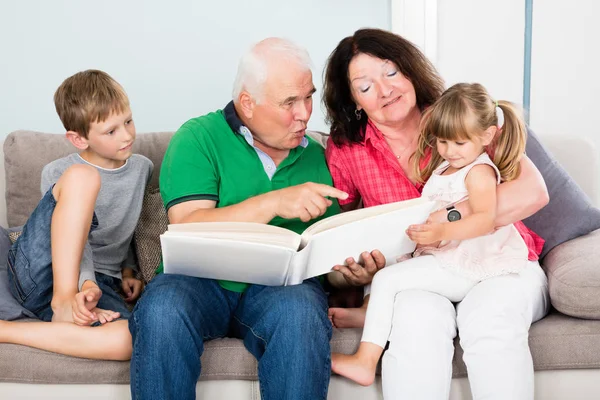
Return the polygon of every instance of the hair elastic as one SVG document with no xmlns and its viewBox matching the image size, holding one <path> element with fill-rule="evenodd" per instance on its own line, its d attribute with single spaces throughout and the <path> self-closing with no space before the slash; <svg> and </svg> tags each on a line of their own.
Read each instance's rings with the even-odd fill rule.
<svg viewBox="0 0 600 400">
<path fill-rule="evenodd" d="M 496 99 L 495 104 L 495 109 L 497 120 L 497 125 L 498 129 L 501 129 L 503 127 L 504 123 L 504 114 L 503 110 L 499 107 L 498 102 Z"/>
</svg>

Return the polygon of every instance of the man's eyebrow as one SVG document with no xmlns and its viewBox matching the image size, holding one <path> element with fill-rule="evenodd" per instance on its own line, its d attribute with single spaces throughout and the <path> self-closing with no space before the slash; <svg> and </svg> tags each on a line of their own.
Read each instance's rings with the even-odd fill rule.
<svg viewBox="0 0 600 400">
<path fill-rule="evenodd" d="M 281 104 L 285 104 L 290 102 L 294 102 L 298 100 L 299 98 L 299 96 L 290 96 L 281 102 Z M 316 88 L 314 86 L 311 91 L 308 93 L 306 97 L 310 97 L 311 96 L 316 92 Z"/>
</svg>

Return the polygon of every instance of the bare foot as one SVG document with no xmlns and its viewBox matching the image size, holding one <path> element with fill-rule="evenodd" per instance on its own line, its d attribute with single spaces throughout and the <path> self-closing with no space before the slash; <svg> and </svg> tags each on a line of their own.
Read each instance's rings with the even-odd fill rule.
<svg viewBox="0 0 600 400">
<path fill-rule="evenodd" d="M 102 324 L 113 321 L 120 317 L 120 313 L 114 311 L 98 308 L 97 307 L 91 310 L 97 317 L 99 322 Z"/>
<path fill-rule="evenodd" d="M 0 343 L 6 343 L 7 338 L 5 337 L 6 333 L 7 324 L 11 324 L 9 323 L 11 322 L 7 321 L 0 320 Z"/>
<path fill-rule="evenodd" d="M 331 359 L 332 363 L 332 371 L 357 383 L 364 386 L 370 386 L 374 381 L 377 362 L 376 360 L 374 364 L 371 362 L 367 362 L 356 354 L 354 355 L 348 355 L 337 353 L 332 353 Z"/>
<path fill-rule="evenodd" d="M 362 308 L 330 308 L 328 314 L 329 314 L 329 318 L 332 322 L 333 326 L 337 328 L 358 328 L 364 326 L 366 313 L 366 308 L 360 307 Z"/>
<path fill-rule="evenodd" d="M 72 306 L 71 300 L 65 301 L 56 301 L 53 299 L 51 306 L 53 314 L 51 321 L 54 322 L 67 322 L 74 323 L 73 315 Z"/>
</svg>

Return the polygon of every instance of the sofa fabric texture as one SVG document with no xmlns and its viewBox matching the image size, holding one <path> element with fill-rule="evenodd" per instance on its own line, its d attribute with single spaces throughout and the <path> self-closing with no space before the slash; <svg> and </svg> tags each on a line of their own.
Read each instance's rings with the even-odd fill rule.
<svg viewBox="0 0 600 400">
<path fill-rule="evenodd" d="M 592 205 L 590 199 L 543 145 L 533 131 L 528 130 L 528 136 L 526 150 L 527 155 L 537 167 L 543 177 L 547 187 L 550 199 L 548 204 L 536 213 L 523 221 L 525 225 L 532 229 L 546 241 L 540 257 L 542 259 L 555 247 L 569 240 L 589 233 L 600 228 L 600 211 Z"/>
<path fill-rule="evenodd" d="M 589 318 L 600 318 L 600 270 L 597 266 L 600 231 L 555 246 L 544 260 L 549 279 L 552 302 L 559 311 Z M 97 361 L 74 358 L 16 345 L 0 344 L 0 382 L 58 383 L 129 383 L 129 362 Z M 10 133 L 5 141 L 6 193 L 9 222 L 11 226 L 22 225 L 41 197 L 39 186 L 41 170 L 45 163 L 75 151 L 62 135 L 24 131 Z M 580 368 L 600 368 L 600 321 L 571 318 L 555 311 L 531 327 L 529 340 L 536 370 Z M 167 219 L 157 186 L 162 156 L 173 133 L 159 133 L 139 134 L 134 149 L 152 160 L 155 165 L 155 173 L 145 195 L 144 208 L 134 237 L 141 269 L 145 280 L 151 279 L 160 258 L 159 235 L 166 229 Z M 223 338 L 208 342 L 202 357 L 203 368 L 200 380 L 230 379 L 257 380 L 257 362 L 238 339 Z M 361 333 L 360 329 L 333 329 L 332 351 L 351 353 L 357 348 Z M 462 351 L 457 338 L 453 369 L 453 377 L 466 377 L 466 369 L 462 360 Z M 324 145 L 327 135 L 310 134 Z"/>
<path fill-rule="evenodd" d="M 76 148 L 68 142 L 64 135 L 21 130 L 10 133 L 6 138 L 4 144 L 4 157 L 6 180 L 7 217 L 9 226 L 13 227 L 23 225 L 41 198 L 40 186 L 42 169 L 45 165 L 54 160 L 75 152 Z M 158 174 L 166 148 L 173 134 L 172 132 L 158 132 L 139 135 L 133 146 L 133 152 L 145 155 L 154 163 L 154 172 L 150 185 L 158 186 Z"/>
<path fill-rule="evenodd" d="M 544 266 L 548 277 L 549 291 L 552 305 L 559 311 L 567 315 L 589 319 L 600 319 L 600 229 L 588 234 L 561 244 L 548 253 L 544 260 Z"/>
</svg>

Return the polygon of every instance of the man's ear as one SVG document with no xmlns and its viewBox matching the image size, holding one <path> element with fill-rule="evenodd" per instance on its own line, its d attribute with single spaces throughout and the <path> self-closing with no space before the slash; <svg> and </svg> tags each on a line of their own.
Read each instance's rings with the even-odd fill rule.
<svg viewBox="0 0 600 400">
<path fill-rule="evenodd" d="M 67 139 L 79 150 L 83 150 L 87 149 L 89 145 L 87 139 L 77 132 L 73 131 L 67 131 L 66 134 Z"/>
<path fill-rule="evenodd" d="M 243 114 L 246 119 L 252 119 L 254 108 L 257 105 L 254 99 L 247 91 L 242 91 L 238 98 L 238 102 L 240 107 L 239 111 Z"/>
<path fill-rule="evenodd" d="M 499 129 L 495 126 L 491 126 L 485 130 L 483 134 L 482 141 L 482 145 L 485 146 L 489 145 L 494 139 Z"/>
</svg>

